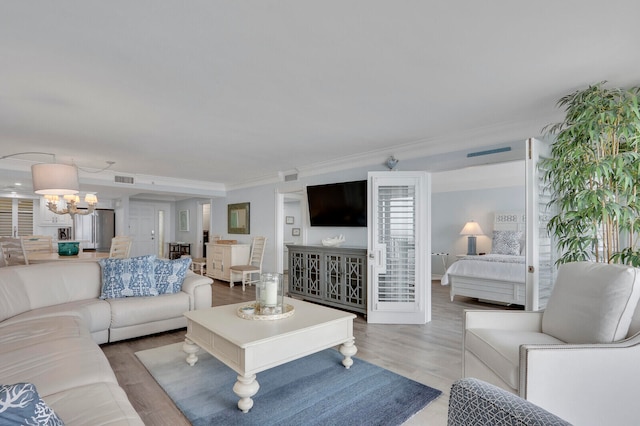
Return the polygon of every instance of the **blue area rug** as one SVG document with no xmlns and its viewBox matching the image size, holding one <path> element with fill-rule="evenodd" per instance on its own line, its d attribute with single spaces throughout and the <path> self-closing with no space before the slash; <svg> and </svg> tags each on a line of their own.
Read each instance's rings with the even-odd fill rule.
<svg viewBox="0 0 640 426">
<path fill-rule="evenodd" d="M 260 389 L 253 398 L 255 406 L 247 413 L 242 413 L 237 407 L 238 398 L 232 390 L 238 374 L 201 349 L 198 353 L 199 361 L 191 368 L 185 361 L 186 355 L 181 349 L 183 345 L 179 343 L 135 353 L 142 363 L 190 421 L 195 425 L 399 425 L 411 417 L 440 395 L 441 391 L 421 384 L 354 357 L 354 365 L 348 370 L 341 365 L 342 355 L 334 349 L 329 349 L 257 374 Z"/>
</svg>

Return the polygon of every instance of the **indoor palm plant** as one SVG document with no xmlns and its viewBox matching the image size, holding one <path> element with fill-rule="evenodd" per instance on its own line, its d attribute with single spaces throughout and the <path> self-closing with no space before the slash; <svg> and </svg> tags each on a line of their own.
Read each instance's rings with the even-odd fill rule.
<svg viewBox="0 0 640 426">
<path fill-rule="evenodd" d="M 575 92 L 560 99 L 558 106 L 565 107 L 566 115 L 564 121 L 546 127 L 547 133 L 555 137 L 551 157 L 540 162 L 545 178 L 552 192 L 552 203 L 556 213 L 551 219 L 547 228 L 557 240 L 559 252 L 559 263 L 582 260 L 627 264 L 640 267 L 640 211 L 638 191 L 640 187 L 640 115 L 638 107 L 639 88 L 624 89 L 606 88 L 603 82 Z"/>
</svg>

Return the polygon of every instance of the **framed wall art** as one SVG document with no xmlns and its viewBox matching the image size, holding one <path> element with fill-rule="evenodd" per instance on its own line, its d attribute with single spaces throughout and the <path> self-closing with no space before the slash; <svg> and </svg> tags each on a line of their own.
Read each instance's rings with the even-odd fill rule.
<svg viewBox="0 0 640 426">
<path fill-rule="evenodd" d="M 184 232 L 188 232 L 189 230 L 189 210 L 182 210 L 180 211 L 179 212 L 179 231 Z"/>
<path fill-rule="evenodd" d="M 245 203 L 228 204 L 228 234 L 250 234 L 250 203 Z"/>
</svg>

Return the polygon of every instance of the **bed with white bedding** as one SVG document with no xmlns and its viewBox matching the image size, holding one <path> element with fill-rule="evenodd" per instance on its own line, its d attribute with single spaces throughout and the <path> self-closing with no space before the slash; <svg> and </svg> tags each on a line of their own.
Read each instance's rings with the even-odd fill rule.
<svg viewBox="0 0 640 426">
<path fill-rule="evenodd" d="M 477 256 L 466 256 L 453 263 L 447 270 L 441 281 L 442 285 L 450 285 L 450 297 L 453 302 L 455 295 L 477 298 L 484 301 L 506 304 L 525 305 L 525 278 L 524 233 L 525 217 L 521 212 L 497 212 L 495 216 L 492 249 L 490 254 Z"/>
</svg>

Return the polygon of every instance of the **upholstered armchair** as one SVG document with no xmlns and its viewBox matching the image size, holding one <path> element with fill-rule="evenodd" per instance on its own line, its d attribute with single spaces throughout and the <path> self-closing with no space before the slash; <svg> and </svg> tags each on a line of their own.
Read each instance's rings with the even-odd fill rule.
<svg viewBox="0 0 640 426">
<path fill-rule="evenodd" d="M 636 309 L 640 295 L 640 270 L 631 267 L 585 262 L 577 262 L 563 265 L 559 268 L 556 283 L 545 310 L 538 312 L 508 311 L 465 311 L 463 342 L 463 377 L 475 377 L 509 391 L 572 423 L 581 425 L 598 424 L 638 424 L 640 420 L 637 389 L 640 382 L 640 322 L 640 309 Z"/>
</svg>

